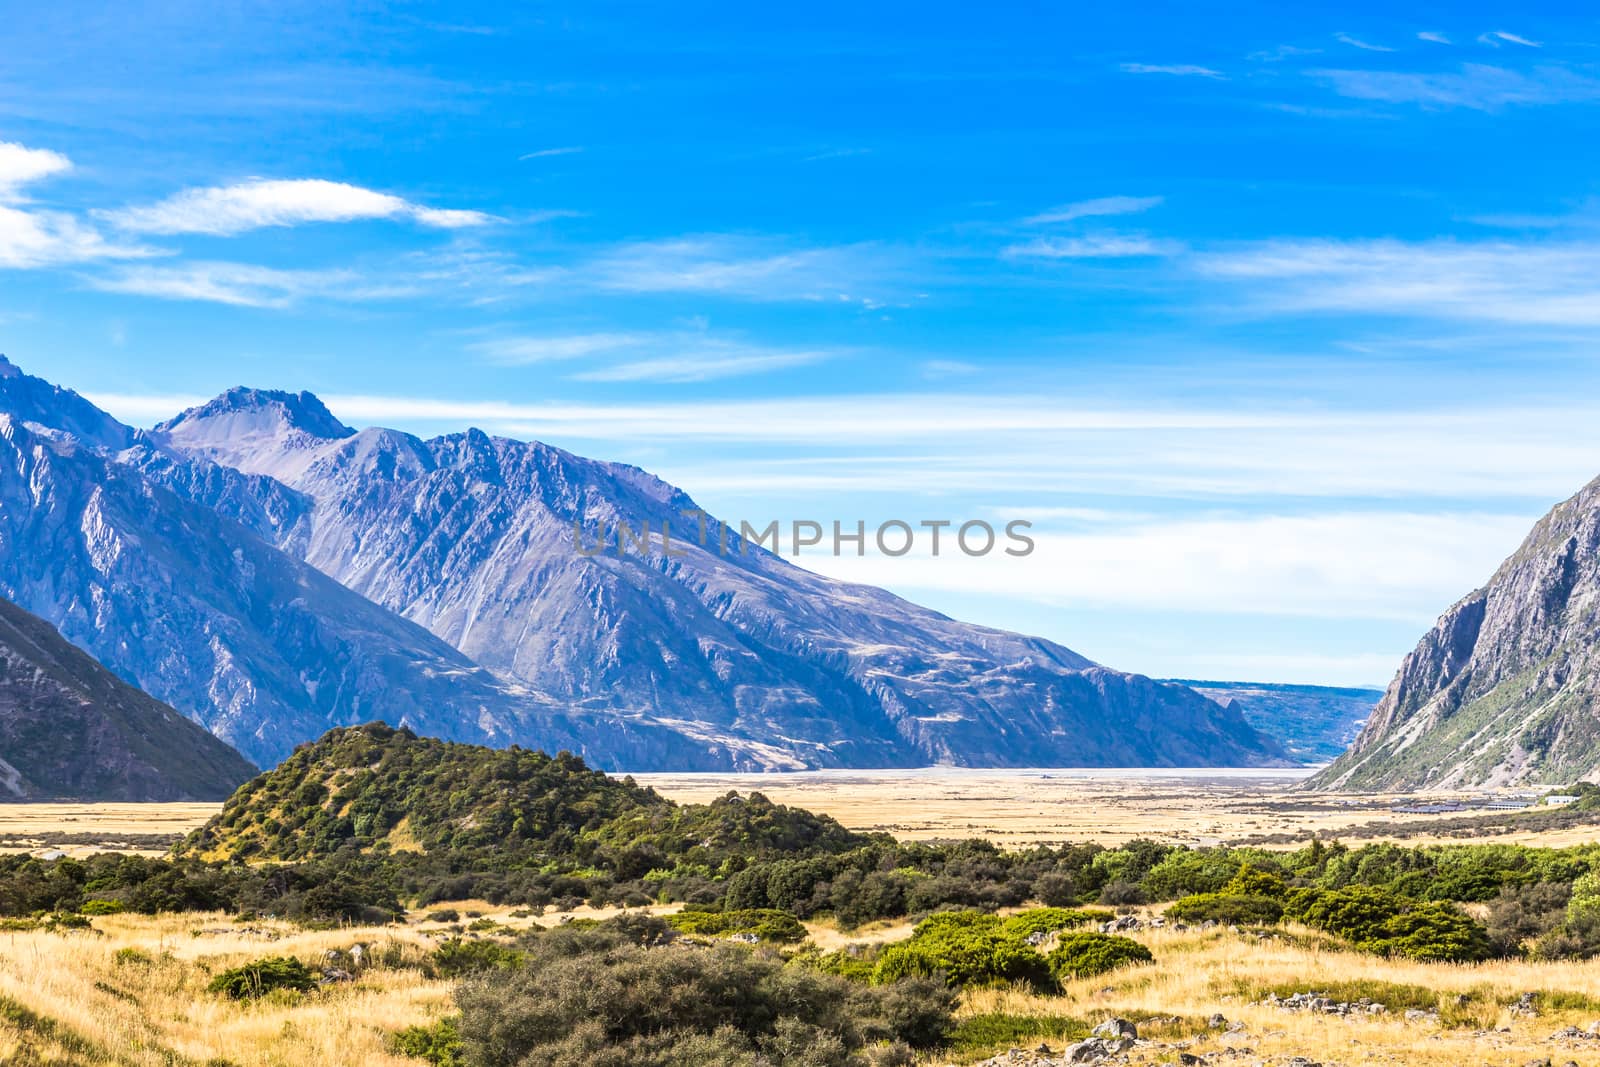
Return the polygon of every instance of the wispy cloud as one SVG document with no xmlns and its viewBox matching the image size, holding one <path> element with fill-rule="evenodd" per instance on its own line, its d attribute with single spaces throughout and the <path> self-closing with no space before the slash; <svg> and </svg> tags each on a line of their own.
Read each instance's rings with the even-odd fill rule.
<svg viewBox="0 0 1600 1067">
<path fill-rule="evenodd" d="M 1427 107 L 1461 107 L 1491 112 L 1510 106 L 1594 101 L 1600 98 L 1600 81 L 1557 66 L 1542 67 L 1526 74 L 1501 67 L 1467 63 L 1460 71 L 1419 73 L 1358 70 L 1317 70 L 1309 73 L 1329 84 L 1338 94 L 1352 98 L 1397 103 L 1412 103 Z"/>
<path fill-rule="evenodd" d="M 467 347 L 497 364 L 509 366 L 574 361 L 598 365 L 566 375 L 571 380 L 597 382 L 637 382 L 688 383 L 747 376 L 820 362 L 839 353 L 822 350 L 778 349 L 727 337 L 714 336 L 703 329 L 644 332 L 603 332 L 541 336 L 510 336 L 478 342 Z"/>
<path fill-rule="evenodd" d="M 68 157 L 52 150 L 31 148 L 13 142 L 0 142 L 0 202 L 12 201 L 19 197 L 22 186 L 72 170 L 72 164 Z"/>
<path fill-rule="evenodd" d="M 1427 42 L 1445 45 L 1450 45 L 1452 42 L 1449 37 L 1442 33 L 1427 31 L 1417 33 L 1417 39 Z"/>
<path fill-rule="evenodd" d="M 719 342 L 703 341 L 689 344 L 678 354 L 628 361 L 571 375 L 574 380 L 597 382 L 654 382 L 671 384 L 692 383 L 747 376 L 814 364 L 830 358 L 834 354 L 826 351 L 777 350 Z"/>
<path fill-rule="evenodd" d="M 519 161 L 524 161 L 582 153 L 585 149 L 581 146 L 568 146 L 548 148 L 534 151 L 518 156 Z"/>
<path fill-rule="evenodd" d="M 400 295 L 394 291 L 373 287 L 352 272 L 333 270 L 286 270 L 238 263 L 199 261 L 169 266 L 136 266 L 88 279 L 89 286 L 102 291 L 140 295 L 164 299 L 206 302 L 253 308 L 284 308 L 307 298 L 361 300 Z"/>
<path fill-rule="evenodd" d="M 1487 44 L 1493 47 L 1500 47 L 1502 43 L 1508 43 L 1530 48 L 1543 48 L 1542 43 L 1534 41 L 1522 36 L 1502 31 L 1490 31 L 1481 35 L 1476 39 L 1481 43 Z"/>
<path fill-rule="evenodd" d="M 1250 53 L 1247 58 L 1254 61 L 1269 62 L 1275 62 L 1294 57 L 1321 53 L 1321 49 L 1308 48 L 1285 44 Z"/>
<path fill-rule="evenodd" d="M 1335 33 L 1335 39 L 1349 46 L 1362 50 L 1377 52 L 1395 52 L 1394 48 L 1368 42 L 1355 37 L 1347 33 Z"/>
<path fill-rule="evenodd" d="M 0 269 L 31 269 L 83 263 L 96 260 L 138 258 L 159 254 L 157 250 L 113 243 L 77 216 L 66 212 L 29 208 L 24 190 L 29 185 L 70 171 L 73 165 L 67 156 L 51 150 L 30 148 L 17 143 L 0 142 Z"/>
<path fill-rule="evenodd" d="M 873 150 L 869 148 L 835 148 L 803 157 L 802 162 L 813 162 L 866 155 L 871 154 Z"/>
<path fill-rule="evenodd" d="M 100 216 L 126 231 L 157 234 L 199 234 L 229 236 L 261 228 L 388 219 L 408 219 L 426 226 L 448 229 L 479 226 L 494 220 L 492 216 L 476 211 L 430 208 L 393 195 L 339 182 L 316 179 L 277 180 L 253 179 L 236 185 L 187 189 L 155 204 L 101 212 Z"/>
<path fill-rule="evenodd" d="M 1048 237 L 1011 245 L 1001 251 L 1007 258 L 1084 259 L 1147 257 L 1172 255 L 1182 250 L 1182 246 L 1175 243 L 1156 240 L 1147 237 L 1112 234 L 1101 234 L 1067 238 Z"/>
<path fill-rule="evenodd" d="M 907 267 L 901 254 L 876 244 L 823 247 L 789 247 L 769 239 L 738 236 L 711 235 L 624 244 L 573 268 L 577 283 L 605 291 L 629 293 L 701 293 L 768 301 L 861 299 L 860 293 L 896 288 Z M 876 306 L 876 298 L 866 298 L 867 307 Z"/>
<path fill-rule="evenodd" d="M 1406 315 L 1514 324 L 1580 327 L 1600 327 L 1600 244 L 1579 242 L 1524 243 L 1435 241 L 1412 243 L 1389 240 L 1365 241 L 1293 240 L 1272 242 L 1199 255 L 1192 262 L 1202 274 L 1252 284 L 1258 296 L 1257 306 L 1277 312 L 1332 311 Z"/>
<path fill-rule="evenodd" d="M 1124 73 L 1141 74 L 1159 74 L 1179 76 L 1192 76 L 1219 79 L 1226 78 L 1223 73 L 1214 69 L 1198 65 L 1188 64 L 1151 64 L 1150 63 L 1121 63 L 1120 68 Z"/>
<path fill-rule="evenodd" d="M 618 332 L 600 332 L 595 333 L 548 336 L 522 336 L 498 338 L 475 343 L 468 346 L 470 350 L 483 354 L 493 362 L 502 365 L 523 365 L 583 358 L 635 347 L 648 341 L 648 335 Z"/>
<path fill-rule="evenodd" d="M 1027 224 L 1047 224 L 1068 222 L 1087 217 L 1124 215 L 1144 212 L 1163 204 L 1164 197 L 1157 196 L 1137 197 L 1127 196 L 1111 196 L 1078 201 L 1053 208 L 1022 220 Z"/>
</svg>

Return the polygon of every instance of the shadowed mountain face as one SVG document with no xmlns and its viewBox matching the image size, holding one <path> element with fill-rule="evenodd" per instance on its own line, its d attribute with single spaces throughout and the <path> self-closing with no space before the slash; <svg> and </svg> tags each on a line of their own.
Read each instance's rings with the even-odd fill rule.
<svg viewBox="0 0 1600 1067">
<path fill-rule="evenodd" d="M 13 561 L 0 563 L 0 582 L 88 647 L 113 646 L 128 624 L 165 630 L 181 653 L 158 657 L 146 641 L 104 659 L 269 763 L 328 727 L 382 717 L 428 734 L 490 743 L 572 748 L 600 766 L 633 769 L 923 765 L 1250 765 L 1283 757 L 1236 713 L 1185 689 L 1106 669 L 1048 641 L 960 623 L 876 589 L 823 579 L 729 535 L 726 555 L 714 519 L 701 546 L 689 496 L 640 470 L 472 431 L 426 441 L 388 429 L 349 430 L 312 395 L 236 389 L 149 432 L 91 440 L 45 431 L 39 404 L 9 423 L 19 469 L 42 463 L 77 495 L 46 503 L 33 476 L 0 472 L 0 494 L 13 493 L 20 512 L 61 515 L 46 544 L 74 564 L 58 577 Z M 657 550 L 593 556 L 576 551 L 574 523 L 590 535 L 651 524 Z M 660 552 L 659 530 L 672 522 L 678 556 Z M 19 544 L 41 532 L 18 529 Z"/>
<path fill-rule="evenodd" d="M 1407 657 L 1369 721 L 1348 752 L 1308 784 L 1313 788 L 1400 789 L 1481 785 L 1557 784 L 1600 779 L 1600 483 L 1599 479 L 1541 519 L 1515 554 L 1503 563 L 1487 585 L 1455 604 Z"/>
<path fill-rule="evenodd" d="M 0 598 L 0 800 L 166 801 L 221 800 L 258 772 L 238 753 L 168 706 L 131 687 L 65 639 L 45 621 Z"/>
</svg>

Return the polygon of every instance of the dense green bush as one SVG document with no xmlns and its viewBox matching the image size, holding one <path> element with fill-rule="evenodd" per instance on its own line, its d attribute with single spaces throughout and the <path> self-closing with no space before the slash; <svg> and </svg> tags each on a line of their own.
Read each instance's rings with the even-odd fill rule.
<svg viewBox="0 0 1600 1067">
<path fill-rule="evenodd" d="M 432 977 L 455 978 L 499 968 L 511 967 L 521 962 L 523 954 L 511 947 L 492 940 L 472 940 L 452 938 L 442 942 L 427 958 L 423 969 Z"/>
<path fill-rule="evenodd" d="M 866 1067 L 868 1049 L 889 1043 L 915 1049 L 941 1044 L 951 1028 L 955 995 L 937 983 L 915 980 L 882 987 L 866 986 L 735 946 L 640 945 L 608 923 L 587 929 L 557 929 L 530 941 L 527 964 L 492 977 L 469 980 L 458 990 L 459 1028 L 466 1061 L 478 1067 L 673 1067 L 712 1063 L 746 1067 Z"/>
<path fill-rule="evenodd" d="M 941 977 L 952 987 L 979 986 L 1018 982 L 1049 991 L 1054 984 L 1044 958 L 1025 938 L 1007 930 L 999 917 L 980 912 L 951 912 L 934 915 L 917 926 L 911 938 L 883 949 L 873 976 L 878 983 L 893 982 L 909 977 Z"/>
<path fill-rule="evenodd" d="M 1208 920 L 1227 925 L 1259 925 L 1276 923 L 1282 918 L 1284 909 L 1279 901 L 1267 896 L 1218 892 L 1197 894 L 1182 898 L 1169 907 L 1165 913 L 1167 918 L 1184 922 L 1200 923 Z"/>
<path fill-rule="evenodd" d="M 1047 958 L 1050 972 L 1059 985 L 1067 981 L 1100 975 L 1121 967 L 1153 962 L 1154 957 L 1145 946 L 1130 938 L 1089 932 L 1066 935 Z"/>
<path fill-rule="evenodd" d="M 457 1019 L 453 1017 L 448 1017 L 428 1026 L 412 1026 L 396 1033 L 389 1043 L 396 1054 L 422 1059 L 436 1067 L 466 1067 Z"/>
<path fill-rule="evenodd" d="M 1415 902 L 1361 885 L 1338 890 L 1303 889 L 1290 891 L 1285 906 L 1288 916 L 1349 940 L 1363 950 L 1385 955 L 1400 955 L 1423 960 L 1470 962 L 1485 959 L 1494 954 L 1494 945 L 1484 927 L 1452 905 L 1440 902 Z"/>
<path fill-rule="evenodd" d="M 666 922 L 681 933 L 715 937 L 746 935 L 754 936 L 765 942 L 783 944 L 804 941 L 808 935 L 807 930 L 795 916 L 777 909 L 739 909 L 730 911 L 687 910 L 667 917 Z"/>
<path fill-rule="evenodd" d="M 258 998 L 276 990 L 306 992 L 316 988 L 316 978 L 301 960 L 289 957 L 272 957 L 257 960 L 226 971 L 215 977 L 207 987 L 209 992 L 238 1000 Z"/>
<path fill-rule="evenodd" d="M 1003 921 L 1002 928 L 1008 933 L 1025 938 L 1034 934 L 1047 934 L 1091 924 L 1104 922 L 1116 918 L 1113 912 L 1097 909 L 1076 909 L 1049 907 L 1032 909 L 1010 916 Z"/>
</svg>

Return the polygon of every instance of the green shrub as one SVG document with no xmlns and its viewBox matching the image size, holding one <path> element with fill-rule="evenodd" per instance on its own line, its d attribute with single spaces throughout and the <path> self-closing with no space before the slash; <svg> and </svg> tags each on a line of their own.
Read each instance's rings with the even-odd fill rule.
<svg viewBox="0 0 1600 1067">
<path fill-rule="evenodd" d="M 117 966 L 149 966 L 154 962 L 153 958 L 148 952 L 132 947 L 127 947 L 117 950 L 113 960 Z"/>
<path fill-rule="evenodd" d="M 1049 970 L 1059 984 L 1070 980 L 1096 976 L 1126 966 L 1153 962 L 1154 957 L 1146 947 L 1133 939 L 1121 936 L 1087 932 L 1067 935 L 1047 958 Z"/>
<path fill-rule="evenodd" d="M 955 994 L 938 983 L 916 980 L 885 986 L 866 986 L 733 946 L 639 945 L 628 942 L 620 931 L 604 925 L 586 930 L 557 929 L 530 941 L 526 965 L 466 981 L 457 992 L 464 1058 L 475 1067 L 528 1067 L 572 1064 L 639 1067 L 674 1067 L 703 1064 L 733 1067 L 854 1067 L 865 1063 L 865 1049 L 881 1045 L 927 1048 L 943 1043 L 951 1028 Z"/>
<path fill-rule="evenodd" d="M 316 987 L 316 981 L 311 971 L 300 960 L 289 957 L 273 957 L 258 960 L 226 971 L 214 978 L 208 986 L 208 992 L 219 994 L 238 1000 L 258 998 L 279 989 L 306 993 Z"/>
<path fill-rule="evenodd" d="M 1048 907 L 1028 910 L 1006 918 L 1002 923 L 1002 928 L 1008 933 L 1025 938 L 1036 933 L 1051 933 L 1110 920 L 1116 917 L 1113 912 L 1097 909 L 1083 909 Z"/>
<path fill-rule="evenodd" d="M 1280 900 L 1286 895 L 1287 887 L 1283 877 L 1276 873 L 1255 868 L 1246 863 L 1219 892 L 1233 896 L 1253 896 Z"/>
<path fill-rule="evenodd" d="M 1362 949 L 1384 955 L 1398 955 L 1425 961 L 1456 962 L 1479 962 L 1493 956 L 1493 946 L 1484 927 L 1452 905 L 1438 902 L 1425 902 L 1383 922 L 1378 936 L 1357 945 Z"/>
<path fill-rule="evenodd" d="M 393 1035 L 390 1044 L 395 1053 L 424 1060 L 436 1067 L 465 1067 L 466 1061 L 463 1056 L 463 1048 L 456 1017 L 447 1017 L 429 1026 L 411 1026 Z"/>
<path fill-rule="evenodd" d="M 523 954 L 507 945 L 491 940 L 470 940 L 452 938 L 443 942 L 428 956 L 423 969 L 429 976 L 443 978 L 456 978 L 484 971 L 514 966 L 522 961 Z"/>
<path fill-rule="evenodd" d="M 777 909 L 741 909 L 730 911 L 712 911 L 688 910 L 666 917 L 667 923 L 680 932 L 686 934 L 715 937 L 728 937 L 736 935 L 753 935 L 766 942 L 782 944 L 804 941 L 808 935 L 806 928 L 793 914 Z"/>
<path fill-rule="evenodd" d="M 1278 901 L 1266 896 L 1238 894 L 1220 892 L 1190 895 L 1176 902 L 1165 912 L 1167 918 L 1185 922 L 1203 922 L 1209 920 L 1228 925 L 1255 925 L 1276 923 L 1282 918 L 1284 909 Z"/>
<path fill-rule="evenodd" d="M 86 916 L 100 916 L 120 913 L 126 910 L 124 904 L 120 901 L 110 900 L 92 899 L 84 902 L 78 909 L 79 914 Z"/>
<path fill-rule="evenodd" d="M 1005 930 L 1002 921 L 996 916 L 975 912 L 940 913 L 920 923 L 909 940 L 888 946 L 880 955 L 873 981 L 884 984 L 910 977 L 941 977 L 952 987 L 976 986 L 1021 982 L 1047 992 L 1055 986 L 1044 958 L 1024 938 Z"/>
<path fill-rule="evenodd" d="M 461 921 L 461 913 L 455 909 L 440 909 L 428 912 L 424 918 L 428 921 L 446 923 L 455 923 Z"/>
</svg>

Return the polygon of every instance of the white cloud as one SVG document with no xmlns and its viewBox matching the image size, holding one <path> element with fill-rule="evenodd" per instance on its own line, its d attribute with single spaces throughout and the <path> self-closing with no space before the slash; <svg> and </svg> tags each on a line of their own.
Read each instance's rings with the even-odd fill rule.
<svg viewBox="0 0 1600 1067">
<path fill-rule="evenodd" d="M 1431 242 L 1284 240 L 1195 256 L 1192 263 L 1203 274 L 1247 283 L 1256 288 L 1257 307 L 1274 311 L 1329 311 L 1398 314 L 1531 325 L 1600 327 L 1600 243 Z"/>
<path fill-rule="evenodd" d="M 437 209 L 419 205 L 393 195 L 338 182 L 315 179 L 289 180 L 253 179 L 236 185 L 187 189 L 155 204 L 99 213 L 126 231 L 161 234 L 199 234 L 229 236 L 260 228 L 366 220 L 407 218 L 427 226 L 450 229 L 482 225 L 494 220 L 491 216 L 475 211 Z"/>
<path fill-rule="evenodd" d="M 1441 33 L 1425 31 L 1417 34 L 1417 38 L 1422 41 L 1444 45 L 1450 45 L 1452 42 L 1447 36 Z"/>
<path fill-rule="evenodd" d="M 73 166 L 68 157 L 51 150 L 30 148 L 14 142 L 0 142 L 0 202 L 12 201 L 19 197 L 22 186 L 71 170 Z"/>
<path fill-rule="evenodd" d="M 1120 68 L 1124 73 L 1145 74 L 1161 74 L 1179 76 L 1195 76 L 1216 79 L 1221 79 L 1225 76 L 1219 71 L 1202 66 L 1189 64 L 1167 64 L 1123 63 Z"/>
<path fill-rule="evenodd" d="M 24 186 L 70 171 L 73 163 L 64 155 L 47 149 L 35 149 L 11 142 L 0 142 L 0 269 L 37 269 L 106 259 L 133 258 L 157 254 L 155 250 L 109 242 L 99 232 L 68 212 L 25 209 Z"/>
<path fill-rule="evenodd" d="M 574 268 L 579 283 L 605 291 L 636 293 L 703 293 L 758 300 L 860 299 L 849 294 L 894 286 L 905 267 L 897 253 L 873 244 L 787 249 L 769 240 L 723 235 L 712 235 L 625 244 Z M 864 306 L 877 307 L 874 300 L 862 300 Z"/>
<path fill-rule="evenodd" d="M 635 347 L 647 340 L 647 335 L 615 332 L 533 337 L 525 336 L 498 338 L 469 345 L 470 350 L 486 355 L 492 362 L 503 365 L 520 365 L 577 359 Z"/>
<path fill-rule="evenodd" d="M 1532 517 L 1526 514 L 1333 511 L 1314 514 L 1165 519 L 1071 533 L 1034 528 L 1036 551 L 1026 559 L 968 558 L 958 553 L 898 558 L 812 555 L 799 558 L 808 568 L 840 579 L 890 587 L 898 591 L 931 590 L 998 596 L 1073 609 L 1085 607 L 1384 620 L 1425 625 L 1488 575 L 1524 539 Z"/>
<path fill-rule="evenodd" d="M 1534 41 L 1522 36 L 1502 31 L 1490 31 L 1479 36 L 1477 40 L 1482 43 L 1497 47 L 1503 42 L 1530 48 L 1543 48 L 1542 43 Z"/>
<path fill-rule="evenodd" d="M 1100 234 L 1068 238 L 1047 237 L 1009 246 L 1002 250 L 1003 255 L 1013 258 L 1043 258 L 1047 259 L 1152 257 L 1172 255 L 1181 250 L 1181 246 L 1174 243 L 1154 240 L 1147 237 L 1112 234 Z"/>
<path fill-rule="evenodd" d="M 629 382 L 692 383 L 758 374 L 821 362 L 832 356 L 826 351 L 784 351 L 717 343 L 702 342 L 681 354 L 636 360 L 571 375 L 576 380 L 599 382 Z"/>
<path fill-rule="evenodd" d="M 542 158 L 547 158 L 582 153 L 585 149 L 580 146 L 567 146 L 550 148 L 529 152 L 518 157 L 519 161 L 524 161 Z"/>
<path fill-rule="evenodd" d="M 1465 64 L 1459 72 L 1437 72 L 1421 73 L 1357 70 L 1315 70 L 1309 74 L 1330 84 L 1335 92 L 1351 98 L 1397 103 L 1412 103 L 1431 108 L 1459 107 L 1492 112 L 1510 106 L 1586 102 L 1600 99 L 1600 81 L 1555 66 L 1538 69 L 1528 74 L 1483 64 Z"/>
<path fill-rule="evenodd" d="M 1377 52 L 1394 52 L 1393 48 L 1364 41 L 1346 33 L 1335 33 L 1335 39 L 1347 45 L 1363 50 Z"/>
<path fill-rule="evenodd" d="M 1140 213 L 1159 206 L 1165 198 L 1158 196 L 1143 197 L 1111 196 L 1080 201 L 1053 208 L 1023 220 L 1027 224 L 1044 224 L 1068 222 L 1082 218 Z"/>
<path fill-rule="evenodd" d="M 201 261 L 171 266 L 138 266 L 89 280 L 89 284 L 98 290 L 168 299 L 207 302 L 258 308 L 283 308 L 304 298 L 369 299 L 392 294 L 367 287 L 352 272 L 321 270 L 285 270 L 245 264 Z"/>
<path fill-rule="evenodd" d="M 155 250 L 112 243 L 73 215 L 51 211 L 27 211 L 0 204 L 0 269 L 30 269 L 83 263 L 97 260 L 139 258 L 158 254 Z"/>
</svg>

